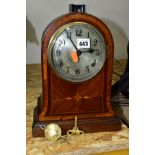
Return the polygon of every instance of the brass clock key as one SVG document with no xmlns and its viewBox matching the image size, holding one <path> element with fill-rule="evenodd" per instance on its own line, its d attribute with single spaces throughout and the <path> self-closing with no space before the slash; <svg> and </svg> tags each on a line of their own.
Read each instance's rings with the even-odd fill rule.
<svg viewBox="0 0 155 155">
<path fill-rule="evenodd" d="M 84 132 L 78 129 L 77 122 L 77 116 L 75 116 L 75 122 L 74 126 L 72 130 L 68 130 L 67 133 L 68 136 L 79 135 L 84 135 Z"/>
</svg>

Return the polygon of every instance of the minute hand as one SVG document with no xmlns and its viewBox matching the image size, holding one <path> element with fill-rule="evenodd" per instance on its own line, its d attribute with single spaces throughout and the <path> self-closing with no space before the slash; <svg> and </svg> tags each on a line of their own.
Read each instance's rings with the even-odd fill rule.
<svg viewBox="0 0 155 155">
<path fill-rule="evenodd" d="M 67 39 L 68 37 L 69 39 L 77 51 L 78 51 L 78 50 L 71 38 L 71 37 L 67 31 L 65 31 L 67 35 Z"/>
<path fill-rule="evenodd" d="M 79 50 L 78 50 L 76 46 L 72 40 L 71 37 L 67 31 L 65 31 L 67 35 L 68 40 L 69 39 L 76 50 L 76 52 L 79 58 L 79 56 L 80 56 L 82 52 Z"/>
</svg>

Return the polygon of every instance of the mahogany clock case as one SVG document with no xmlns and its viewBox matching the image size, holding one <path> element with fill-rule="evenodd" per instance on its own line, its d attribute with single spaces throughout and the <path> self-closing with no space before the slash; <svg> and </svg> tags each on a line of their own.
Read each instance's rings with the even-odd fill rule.
<svg viewBox="0 0 155 155">
<path fill-rule="evenodd" d="M 94 16 L 84 13 L 70 13 L 62 16 L 56 19 L 51 23 L 48 26 L 45 30 L 42 39 L 42 56 L 41 54 L 42 62 L 42 93 L 38 100 L 37 106 L 34 111 L 33 124 L 32 129 L 33 137 L 37 137 L 44 136 L 44 131 L 39 127 L 51 123 L 56 123 L 60 125 L 63 134 L 66 134 L 66 132 L 74 127 L 74 119 L 76 115 L 78 119 L 78 127 L 86 133 L 105 131 L 115 131 L 121 129 L 121 124 L 120 119 L 116 117 L 111 107 L 110 98 L 111 87 L 113 58 L 114 50 L 114 46 L 112 36 L 107 26 L 100 20 Z M 107 57 L 103 66 L 99 73 L 91 79 L 80 83 L 76 83 L 68 82 L 58 77 L 51 68 L 48 62 L 47 57 L 47 53 L 49 42 L 51 38 L 58 29 L 64 25 L 73 22 L 82 22 L 87 23 L 98 29 L 105 41 L 107 48 Z"/>
</svg>

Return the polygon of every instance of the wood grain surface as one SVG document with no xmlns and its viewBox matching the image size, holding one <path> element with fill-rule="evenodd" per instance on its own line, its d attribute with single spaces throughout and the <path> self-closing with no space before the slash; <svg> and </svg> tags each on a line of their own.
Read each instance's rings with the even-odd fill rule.
<svg viewBox="0 0 155 155">
<path fill-rule="evenodd" d="M 32 135 L 32 127 L 33 115 L 33 111 L 37 104 L 37 100 L 42 91 L 42 86 L 41 67 L 40 63 L 35 65 L 27 65 L 26 70 L 27 74 L 26 75 L 26 137 L 27 151 L 27 155 L 42 155 L 63 154 L 71 155 L 74 154 L 87 154 L 94 153 L 107 152 L 116 150 L 120 150 L 129 148 L 128 135 L 128 128 L 124 125 L 122 125 L 122 130 L 120 131 L 107 132 L 103 132 L 87 134 L 86 133 L 84 137 L 71 137 L 73 138 L 67 140 L 61 139 L 60 139 L 54 143 L 48 141 L 43 137 L 37 138 L 33 138 Z M 112 84 L 114 84 L 118 79 L 119 81 L 120 76 L 124 71 L 126 63 L 126 60 L 120 60 L 119 63 L 116 61 L 114 61 L 113 70 Z M 117 74 L 113 73 L 117 72 Z"/>
</svg>

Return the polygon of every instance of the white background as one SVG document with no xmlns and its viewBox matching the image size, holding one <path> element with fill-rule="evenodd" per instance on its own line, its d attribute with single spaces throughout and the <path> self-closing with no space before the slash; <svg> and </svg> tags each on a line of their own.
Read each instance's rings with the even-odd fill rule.
<svg viewBox="0 0 155 155">
<path fill-rule="evenodd" d="M 0 34 L 0 48 L 1 52 L 0 59 L 0 69 L 1 73 L 0 80 L 0 110 L 1 108 L 0 117 L 0 140 L 1 144 L 0 155 L 22 155 L 26 154 L 26 83 L 26 5 L 24 1 L 18 0 L 13 1 L 2 1 L 0 7 L 0 17 L 1 21 Z M 154 37 L 155 33 L 155 25 L 154 18 L 155 10 L 153 1 L 149 0 L 145 1 L 137 0 L 138 1 L 132 0 L 130 2 L 130 72 L 130 119 L 130 139 L 130 155 L 154 155 L 155 153 L 154 145 L 155 133 L 155 98 L 154 100 L 155 92 L 154 90 L 155 86 L 155 73 L 154 69 L 155 63 L 154 59 L 155 55 Z"/>
<path fill-rule="evenodd" d="M 69 12 L 69 4 L 85 4 L 86 6 L 86 12 L 96 16 L 106 23 L 109 28 L 110 29 L 113 36 L 114 42 L 115 56 L 117 59 L 126 58 L 127 56 L 127 45 L 129 38 L 129 0 L 74 0 L 27 0 L 26 14 L 27 16 L 27 44 L 26 63 L 28 64 L 41 63 L 41 40 L 42 34 L 47 25 L 54 19 L 59 16 L 65 14 Z"/>
</svg>

